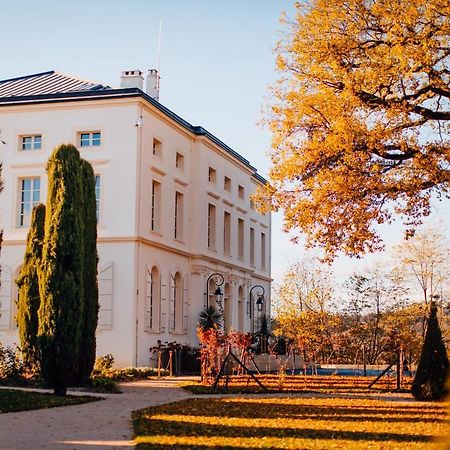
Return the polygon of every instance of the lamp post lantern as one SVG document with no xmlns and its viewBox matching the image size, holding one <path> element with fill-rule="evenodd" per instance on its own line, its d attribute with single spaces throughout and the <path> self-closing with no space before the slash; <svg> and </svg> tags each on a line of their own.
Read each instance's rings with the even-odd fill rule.
<svg viewBox="0 0 450 450">
<path fill-rule="evenodd" d="M 264 294 L 265 294 L 265 290 L 263 286 L 259 285 L 255 285 L 250 289 L 249 298 L 249 310 L 248 312 L 251 319 L 253 316 L 253 309 L 254 311 L 252 293 L 255 288 L 259 288 L 262 292 L 257 294 L 258 296 L 256 303 L 257 309 L 260 313 L 263 309 L 263 307 L 265 299 Z"/>
<path fill-rule="evenodd" d="M 223 293 L 220 288 L 224 283 L 224 278 L 222 274 L 218 273 L 212 273 L 208 278 L 206 284 L 206 307 L 209 308 L 209 287 L 210 281 L 212 278 L 216 286 L 214 293 L 215 300 L 218 306 L 221 313 L 223 314 L 223 302 L 222 304 L 223 297 Z M 219 281 L 216 279 L 219 278 Z"/>
</svg>

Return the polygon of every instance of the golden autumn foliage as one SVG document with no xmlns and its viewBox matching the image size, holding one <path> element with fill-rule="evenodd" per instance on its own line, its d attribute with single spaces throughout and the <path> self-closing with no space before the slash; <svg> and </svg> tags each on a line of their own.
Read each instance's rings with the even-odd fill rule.
<svg viewBox="0 0 450 450">
<path fill-rule="evenodd" d="M 267 119 L 273 133 L 272 167 L 268 185 L 256 195 L 260 210 L 281 209 L 285 211 L 285 229 L 306 233 L 308 244 L 322 247 L 330 259 L 340 252 L 355 256 L 384 247 L 375 225 L 390 222 L 394 214 L 401 216 L 410 233 L 430 211 L 430 198 L 433 193 L 448 196 L 450 179 L 449 119 L 450 79 L 450 3 L 446 0 L 335 0 L 314 0 L 297 3 L 297 14 L 293 22 L 284 21 L 288 31 L 277 47 L 277 65 L 281 75 L 278 83 L 272 89 L 272 100 Z"/>
</svg>

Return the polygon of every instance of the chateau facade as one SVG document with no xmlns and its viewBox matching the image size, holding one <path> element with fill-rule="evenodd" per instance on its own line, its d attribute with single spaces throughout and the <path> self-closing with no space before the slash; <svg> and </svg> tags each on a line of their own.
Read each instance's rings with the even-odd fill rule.
<svg viewBox="0 0 450 450">
<path fill-rule="evenodd" d="M 0 222 L 4 232 L 1 256 L 0 323 L 0 341 L 5 345 L 19 344 L 17 326 L 15 322 L 17 289 L 15 282 L 22 264 L 32 207 L 39 202 L 46 203 L 47 187 L 46 162 L 55 147 L 63 143 L 72 143 L 79 149 L 81 156 L 92 164 L 96 177 L 99 264 L 98 269 L 100 306 L 97 334 L 97 356 L 113 353 L 117 366 L 146 366 L 151 364 L 149 348 L 156 345 L 157 341 L 194 345 L 198 342 L 196 331 L 199 314 L 206 304 L 215 304 L 214 294 L 220 282 L 225 328 L 249 332 L 257 329 L 261 314 L 270 314 L 270 264 L 271 214 L 261 215 L 253 207 L 250 196 L 265 181 L 248 161 L 202 127 L 193 126 L 158 102 L 158 72 L 149 70 L 146 92 L 141 71 L 122 72 L 121 88 L 113 88 L 76 79 L 53 71 L 0 81 L 0 145 L 4 188 L 0 196 Z"/>
</svg>

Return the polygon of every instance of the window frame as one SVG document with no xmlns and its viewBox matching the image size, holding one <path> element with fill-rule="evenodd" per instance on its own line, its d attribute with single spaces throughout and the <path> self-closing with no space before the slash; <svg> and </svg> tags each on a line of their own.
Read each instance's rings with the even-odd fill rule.
<svg viewBox="0 0 450 450">
<path fill-rule="evenodd" d="M 152 232 L 159 233 L 161 232 L 161 210 L 162 206 L 161 202 L 162 194 L 162 183 L 156 179 L 152 179 L 151 190 L 151 200 L 150 223 L 150 229 Z"/>
<path fill-rule="evenodd" d="M 176 190 L 174 198 L 174 233 L 173 235 L 175 240 L 182 241 L 184 237 L 184 196 L 183 192 Z"/>
<path fill-rule="evenodd" d="M 152 140 L 152 155 L 158 157 L 158 158 L 162 158 L 163 152 L 163 144 L 161 140 L 155 137 L 153 137 Z"/>
<path fill-rule="evenodd" d="M 77 132 L 77 147 L 81 149 L 92 148 L 98 148 L 102 147 L 103 143 L 103 138 L 101 130 L 91 130 L 89 131 L 81 131 Z M 98 138 L 95 138 L 94 135 L 98 135 Z M 83 136 L 88 136 L 88 138 L 83 138 Z M 88 143 L 82 143 L 86 141 Z"/>
<path fill-rule="evenodd" d="M 178 170 L 183 171 L 184 171 L 185 165 L 185 158 L 184 154 L 178 151 L 176 151 L 175 160 L 175 166 Z"/>
<path fill-rule="evenodd" d="M 42 145 L 42 134 L 40 133 L 32 133 L 28 134 L 23 134 L 19 135 L 19 139 L 18 150 L 21 152 L 28 152 L 41 151 L 43 146 Z M 24 148 L 25 143 L 24 140 L 27 139 L 31 139 L 30 146 L 30 148 Z M 36 146 L 36 138 L 39 138 L 39 142 L 38 146 Z"/>
<path fill-rule="evenodd" d="M 18 193 L 16 205 L 17 209 L 17 217 L 16 228 L 28 228 L 30 224 L 33 207 L 40 203 L 41 185 L 41 176 L 24 176 L 22 177 L 18 177 L 17 182 L 17 187 Z M 32 183 L 30 189 L 24 192 L 24 188 L 23 182 L 26 180 L 31 180 Z M 26 202 L 24 200 L 24 193 L 28 191 L 30 194 L 30 200 Z M 24 211 L 24 207 L 25 203 L 29 205 L 29 214 L 25 215 Z M 34 194 L 37 190 L 39 194 L 37 200 L 33 200 Z M 38 189 L 35 189 L 35 184 L 37 180 L 39 183 Z M 27 217 L 26 221 L 23 219 Z"/>
<path fill-rule="evenodd" d="M 210 166 L 209 165 L 208 174 L 208 181 L 213 184 L 216 184 L 217 180 L 217 170 Z"/>
<path fill-rule="evenodd" d="M 100 218 L 101 210 L 100 206 L 101 190 L 102 182 L 101 184 L 102 179 L 102 175 L 98 173 L 94 173 L 94 183 L 95 189 L 96 209 L 96 214 L 97 224 L 101 223 L 100 222 Z M 98 186 L 97 184 L 97 180 L 99 181 Z"/>
<path fill-rule="evenodd" d="M 217 248 L 217 206 L 212 203 L 208 203 L 207 212 L 207 249 L 215 251 Z"/>
<path fill-rule="evenodd" d="M 225 191 L 230 192 L 231 192 L 232 188 L 232 181 L 230 177 L 226 176 L 224 176 L 224 185 L 223 187 Z"/>
</svg>

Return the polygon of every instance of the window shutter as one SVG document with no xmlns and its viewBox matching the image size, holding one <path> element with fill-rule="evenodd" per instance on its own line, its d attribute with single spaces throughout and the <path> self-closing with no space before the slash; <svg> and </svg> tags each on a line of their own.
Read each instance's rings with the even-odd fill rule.
<svg viewBox="0 0 450 450">
<path fill-rule="evenodd" d="M 183 308 L 182 313 L 183 311 L 183 333 L 186 334 L 189 332 L 189 318 L 190 312 L 189 295 L 189 291 L 187 285 L 187 281 L 186 277 L 183 281 L 183 296 L 182 300 Z"/>
<path fill-rule="evenodd" d="M 0 298 L 0 330 L 7 330 L 12 329 L 12 323 L 14 318 L 10 317 L 11 311 L 11 302 L 15 300 L 12 297 L 12 272 L 10 268 L 2 263 L 1 268 L 1 275 Z"/>
<path fill-rule="evenodd" d="M 113 299 L 113 262 L 107 262 L 99 271 L 98 279 L 99 287 L 99 304 L 100 306 L 98 318 L 98 330 L 112 329 Z"/>
</svg>

